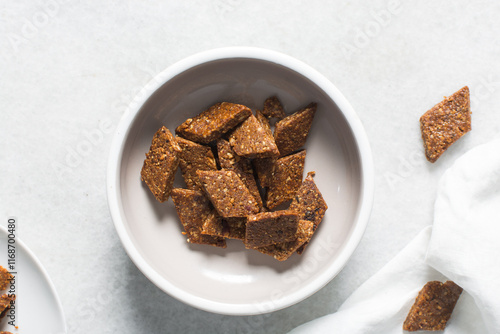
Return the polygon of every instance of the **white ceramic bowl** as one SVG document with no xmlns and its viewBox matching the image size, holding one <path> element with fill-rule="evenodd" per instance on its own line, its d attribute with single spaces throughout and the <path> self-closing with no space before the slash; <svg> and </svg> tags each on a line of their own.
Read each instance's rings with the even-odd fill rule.
<svg viewBox="0 0 500 334">
<path fill-rule="evenodd" d="M 311 67 L 287 55 L 263 49 L 243 47 L 230 47 L 203 52 L 187 58 L 171 66 L 159 74 L 141 91 L 128 108 L 119 124 L 111 147 L 107 179 L 108 201 L 114 224 L 125 249 L 138 268 L 157 286 L 172 296 L 190 305 L 211 312 L 235 315 L 248 315 L 266 313 L 290 306 L 317 292 L 339 273 L 359 243 L 367 224 L 372 205 L 374 182 L 372 156 L 367 138 L 361 123 L 351 106 L 333 84 Z M 154 134 L 163 124 L 172 131 L 186 119 L 195 115 L 216 102 L 225 101 L 244 104 L 253 109 L 261 108 L 265 98 L 277 94 L 289 114 L 313 101 L 318 103 L 318 108 L 306 146 L 307 152 L 305 172 L 316 170 L 315 180 L 329 207 L 327 212 L 311 243 L 302 256 L 295 254 L 283 263 L 256 251 L 246 250 L 240 241 L 230 240 L 226 249 L 188 244 L 182 234 L 182 228 L 171 200 L 163 204 L 156 201 L 147 187 L 140 181 L 140 170 Z M 182 177 L 177 173 L 175 186 L 183 187 Z"/>
</svg>

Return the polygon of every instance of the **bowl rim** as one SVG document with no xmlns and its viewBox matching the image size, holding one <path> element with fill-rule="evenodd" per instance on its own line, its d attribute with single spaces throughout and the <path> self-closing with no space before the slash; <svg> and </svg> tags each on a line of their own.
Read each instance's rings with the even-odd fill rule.
<svg viewBox="0 0 500 334">
<path fill-rule="evenodd" d="M 369 141 L 361 121 L 350 104 L 340 91 L 324 76 L 310 66 L 288 55 L 275 51 L 261 48 L 241 47 L 227 47 L 208 50 L 187 57 L 171 65 L 157 75 L 148 83 L 141 90 L 130 103 L 118 124 L 111 144 L 107 168 L 107 191 L 108 205 L 114 225 L 120 240 L 129 257 L 144 275 L 160 289 L 177 299 L 189 305 L 209 312 L 228 315 L 255 315 L 268 313 L 291 306 L 307 298 L 317 292 L 332 280 L 343 268 L 359 244 L 366 229 L 373 203 L 374 189 L 374 164 Z M 361 183 L 359 205 L 355 225 L 350 237 L 345 244 L 334 263 L 308 284 L 288 295 L 277 300 L 273 300 L 270 307 L 268 302 L 257 303 L 231 304 L 210 300 L 196 296 L 181 289 L 172 284 L 152 268 L 135 247 L 123 221 L 124 216 L 121 201 L 120 169 L 125 141 L 128 136 L 131 126 L 143 105 L 157 89 L 169 80 L 195 66 L 218 60 L 238 58 L 255 59 L 278 64 L 298 73 L 313 82 L 333 100 L 341 111 L 350 127 L 358 149 L 360 160 Z"/>
</svg>

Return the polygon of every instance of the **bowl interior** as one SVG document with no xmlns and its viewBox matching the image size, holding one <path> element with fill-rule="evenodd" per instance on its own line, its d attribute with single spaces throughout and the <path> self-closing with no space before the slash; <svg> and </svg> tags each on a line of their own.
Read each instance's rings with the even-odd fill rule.
<svg viewBox="0 0 500 334">
<path fill-rule="evenodd" d="M 274 62 L 247 58 L 234 58 L 211 61 L 187 70 L 169 80 L 153 93 L 140 108 L 128 129 L 118 167 L 120 186 L 118 192 L 121 220 L 133 246 L 142 259 L 139 266 L 160 288 L 190 304 L 207 310 L 223 313 L 238 313 L 238 307 L 243 307 L 246 314 L 261 313 L 290 305 L 317 291 L 339 271 L 344 263 L 339 263 L 339 257 L 348 242 L 357 221 L 362 190 L 361 161 L 357 144 L 350 126 L 336 103 L 319 87 L 301 74 Z M 226 249 L 188 244 L 182 234 L 182 228 L 171 200 L 164 203 L 158 203 L 140 178 L 140 170 L 154 134 L 163 124 L 173 132 L 179 124 L 217 102 L 224 101 L 244 104 L 254 110 L 261 108 L 265 99 L 276 94 L 289 114 L 313 101 L 318 103 L 318 108 L 306 146 L 307 153 L 304 176 L 308 171 L 316 171 L 315 180 L 329 207 L 323 221 L 308 248 L 302 256 L 295 254 L 283 263 L 256 251 L 246 250 L 241 241 L 229 240 Z M 179 172 L 176 176 L 175 187 L 186 187 Z M 217 303 L 228 308 L 210 308 Z"/>
</svg>

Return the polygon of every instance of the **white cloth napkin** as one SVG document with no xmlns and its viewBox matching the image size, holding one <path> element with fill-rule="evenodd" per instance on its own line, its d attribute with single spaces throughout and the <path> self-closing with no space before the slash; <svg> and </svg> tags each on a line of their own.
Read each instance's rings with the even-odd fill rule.
<svg viewBox="0 0 500 334">
<path fill-rule="evenodd" d="M 439 189 L 435 205 L 434 225 L 427 255 L 427 263 L 435 268 L 459 285 L 472 296 L 481 312 L 482 319 L 489 333 L 500 333 L 500 140 L 495 140 L 487 144 L 476 147 L 457 160 L 455 164 L 443 175 L 439 185 Z"/>
<path fill-rule="evenodd" d="M 426 282 L 433 280 L 452 280 L 464 289 L 445 330 L 445 334 L 500 333 L 500 140 L 495 140 L 489 143 L 476 147 L 459 158 L 445 173 L 439 182 L 434 215 L 434 225 L 426 228 L 391 261 L 353 293 L 344 303 L 336 313 L 319 318 L 296 328 L 290 333 L 342 333 L 357 334 L 382 333 L 386 334 L 403 333 L 402 325 L 411 306 L 418 292 Z"/>
</svg>

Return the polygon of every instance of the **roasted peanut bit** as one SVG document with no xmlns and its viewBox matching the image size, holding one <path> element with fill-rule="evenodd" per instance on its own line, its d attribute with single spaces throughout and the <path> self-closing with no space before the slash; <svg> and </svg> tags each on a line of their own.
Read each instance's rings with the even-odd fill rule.
<svg viewBox="0 0 500 334">
<path fill-rule="evenodd" d="M 456 141 L 471 129 L 470 93 L 468 87 L 465 86 L 451 96 L 446 98 L 441 102 L 422 115 L 420 119 L 420 126 L 427 160 L 433 163 Z"/>
<path fill-rule="evenodd" d="M 292 199 L 301 185 L 303 175 L 306 153 L 305 149 L 295 154 L 278 159 L 274 165 L 271 179 L 267 194 L 266 206 L 270 209 L 272 209 L 285 202 Z"/>
<path fill-rule="evenodd" d="M 461 294 L 463 289 L 452 281 L 448 281 L 444 283 L 437 281 L 431 281 L 426 283 L 416 298 L 403 325 L 403 330 L 412 331 L 426 330 L 431 331 L 444 330 L 448 321 Z"/>
<path fill-rule="evenodd" d="M 179 157 L 181 149 L 173 135 L 167 128 L 163 126 L 154 135 L 150 149 L 146 156 L 141 172 L 141 180 L 145 182 L 155 197 L 160 202 L 167 201 L 172 189 L 175 175 L 179 162 Z"/>
<path fill-rule="evenodd" d="M 235 153 L 242 157 L 251 158 L 260 158 L 277 157 L 280 155 L 273 136 L 264 128 L 262 124 L 254 115 L 250 115 L 247 119 L 240 124 L 231 134 L 229 138 L 229 141 Z"/>
<path fill-rule="evenodd" d="M 217 139 L 243 121 L 252 114 L 251 110 L 247 107 L 243 105 L 226 102 L 216 104 L 193 118 L 188 119 L 178 127 L 176 129 L 176 134 L 180 136 L 198 143 L 207 144 Z"/>
<path fill-rule="evenodd" d="M 256 248 L 289 241 L 296 239 L 297 229 L 299 220 L 299 216 L 295 212 L 287 210 L 280 211 L 259 213 L 254 215 L 249 215 L 247 218 L 246 228 L 245 245 L 248 248 Z"/>
<path fill-rule="evenodd" d="M 289 116 L 288 116 L 276 123 L 274 134 L 275 141 L 281 156 L 287 155 L 301 148 L 305 143 L 311 127 L 317 107 L 317 103 L 311 103 L 306 107 Z"/>
<path fill-rule="evenodd" d="M 202 186 L 196 173 L 199 170 L 216 170 L 217 168 L 214 156 L 209 146 L 201 145 L 179 137 L 177 141 L 182 150 L 180 157 L 180 166 L 182 174 L 188 189 L 197 190 L 202 190 Z"/>
<path fill-rule="evenodd" d="M 247 215 L 259 212 L 259 207 L 255 199 L 235 172 L 227 170 L 213 171 L 204 171 L 198 170 L 197 174 L 208 197 L 219 214 L 223 217 L 246 217 Z"/>
<path fill-rule="evenodd" d="M 225 238 L 202 234 L 202 229 L 205 222 L 220 219 L 211 205 L 209 200 L 204 195 L 201 191 L 176 188 L 172 190 L 171 195 L 178 215 L 184 228 L 188 243 L 199 244 L 205 244 L 225 248 L 226 246 Z"/>
</svg>

